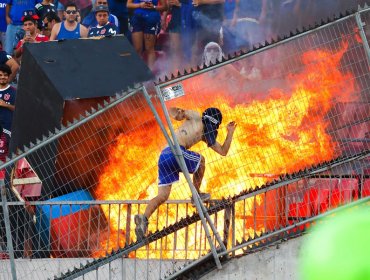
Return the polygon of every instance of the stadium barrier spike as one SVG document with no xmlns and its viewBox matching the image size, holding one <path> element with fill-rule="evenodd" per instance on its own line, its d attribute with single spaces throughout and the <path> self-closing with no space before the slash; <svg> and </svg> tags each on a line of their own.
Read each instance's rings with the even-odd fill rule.
<svg viewBox="0 0 370 280">
<path fill-rule="evenodd" d="M 114 96 L 110 96 L 109 99 L 109 103 L 111 103 L 115 101 L 115 97 Z M 117 95 L 118 94 L 114 95 L 117 96 Z"/>
<path fill-rule="evenodd" d="M 166 83 L 168 80 L 169 82 L 169 79 L 166 74 L 164 79 Z"/>
</svg>

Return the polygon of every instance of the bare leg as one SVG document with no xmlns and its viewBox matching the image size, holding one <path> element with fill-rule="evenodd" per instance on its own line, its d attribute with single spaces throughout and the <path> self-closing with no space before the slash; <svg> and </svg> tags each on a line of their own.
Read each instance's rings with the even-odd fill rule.
<svg viewBox="0 0 370 280">
<path fill-rule="evenodd" d="M 150 201 L 146 208 L 144 215 L 149 219 L 149 218 L 158 207 L 167 200 L 170 194 L 172 185 L 168 185 L 170 186 L 159 187 L 158 190 L 158 195 L 152 199 Z"/>
<path fill-rule="evenodd" d="M 150 34 L 144 34 L 144 38 L 145 50 L 147 54 L 147 62 L 148 66 L 152 71 L 153 69 L 156 57 L 155 50 L 156 35 Z"/>
<path fill-rule="evenodd" d="M 132 38 L 133 45 L 137 53 L 141 56 L 143 51 L 143 32 L 135 32 L 131 34 Z"/>
<path fill-rule="evenodd" d="M 197 170 L 193 175 L 193 183 L 195 187 L 199 194 L 200 191 L 200 188 L 202 180 L 204 175 L 205 169 L 205 159 L 201 154 L 201 159 L 199 168 Z"/>
</svg>

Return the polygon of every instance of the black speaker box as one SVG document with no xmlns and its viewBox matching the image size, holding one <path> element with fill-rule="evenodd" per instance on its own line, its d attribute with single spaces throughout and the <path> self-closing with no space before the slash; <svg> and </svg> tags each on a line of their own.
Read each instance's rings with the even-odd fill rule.
<svg viewBox="0 0 370 280">
<path fill-rule="evenodd" d="M 57 128 L 88 110 L 103 100 L 136 85 L 154 78 L 152 73 L 141 58 L 137 54 L 127 39 L 123 35 L 98 39 L 85 39 L 56 41 L 34 44 L 26 44 L 24 48 L 14 114 L 12 128 L 12 136 L 10 144 L 10 152 L 16 152 L 38 139 L 42 139 L 43 135 L 47 136 Z M 66 162 L 57 159 L 57 155 L 62 154 L 64 145 L 59 144 L 60 138 L 26 157 L 29 162 L 42 181 L 42 199 L 45 199 L 74 191 L 83 187 L 86 182 L 75 180 L 69 188 L 62 188 L 59 184 L 68 184 L 68 180 L 75 178 L 78 174 L 63 175 L 62 183 L 55 181 L 56 163 Z"/>
</svg>

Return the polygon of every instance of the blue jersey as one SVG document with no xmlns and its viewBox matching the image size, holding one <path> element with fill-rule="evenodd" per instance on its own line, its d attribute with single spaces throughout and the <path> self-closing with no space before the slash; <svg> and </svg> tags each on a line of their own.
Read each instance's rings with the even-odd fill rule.
<svg viewBox="0 0 370 280">
<path fill-rule="evenodd" d="M 154 9 L 153 10 L 151 9 L 136 8 L 134 11 L 134 14 L 138 15 L 142 15 L 149 16 L 153 14 L 154 15 L 156 15 L 160 13 Z M 134 0 L 133 3 L 138 4 L 142 2 L 149 2 L 156 6 L 158 5 L 158 0 L 151 0 L 153 1 L 147 0 Z"/>
<path fill-rule="evenodd" d="M 39 2 L 41 1 L 37 0 L 7 0 L 7 4 L 10 5 L 10 10 L 9 15 L 12 21 L 13 26 L 14 25 L 23 25 L 23 23 L 21 19 L 23 15 L 23 12 L 27 10 L 34 10 L 35 5 Z"/>
<path fill-rule="evenodd" d="M 7 27 L 6 18 L 6 0 L 0 0 L 0 32 L 6 32 Z"/>
<path fill-rule="evenodd" d="M 3 128 L 4 132 L 9 132 L 10 134 L 13 115 L 13 111 L 7 108 L 3 107 L 0 106 L 0 123 Z M 4 102 L 8 104 L 13 105 L 15 104 L 16 92 L 15 88 L 11 86 L 8 86 L 8 87 L 4 89 L 0 89 L 0 99 L 4 101 Z"/>
<path fill-rule="evenodd" d="M 89 30 L 88 37 L 101 36 L 115 36 L 118 32 L 116 25 L 113 24 L 109 22 L 107 24 L 103 26 L 99 26 L 93 27 Z"/>
<path fill-rule="evenodd" d="M 82 25 L 83 25 L 88 28 L 92 27 L 96 27 L 98 24 L 97 20 L 96 19 L 95 14 L 94 12 L 90 12 L 83 20 Z M 109 14 L 109 16 L 108 21 L 114 24 L 119 28 L 119 22 L 116 16 L 112 14 Z"/>
</svg>

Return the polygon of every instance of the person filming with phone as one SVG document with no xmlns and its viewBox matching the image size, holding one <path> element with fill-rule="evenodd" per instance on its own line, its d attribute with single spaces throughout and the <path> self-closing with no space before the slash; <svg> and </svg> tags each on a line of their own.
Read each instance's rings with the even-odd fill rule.
<svg viewBox="0 0 370 280">
<path fill-rule="evenodd" d="M 39 19 L 38 15 L 34 12 L 35 11 L 30 10 L 24 12 L 24 16 L 21 19 L 23 23 L 23 28 L 25 32 L 24 38 L 20 40 L 17 45 L 14 53 L 16 58 L 20 58 L 23 52 L 23 45 L 26 43 L 36 43 L 48 41 L 49 39 L 48 37 L 37 32 L 37 23 Z"/>
</svg>

